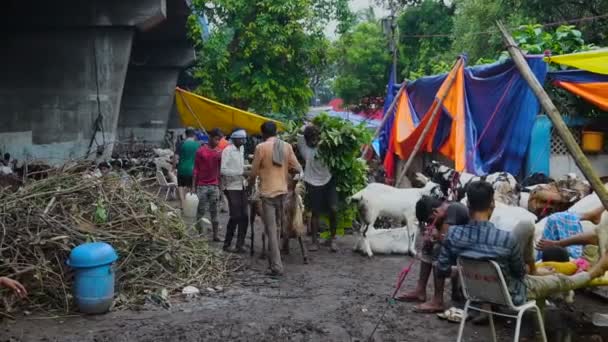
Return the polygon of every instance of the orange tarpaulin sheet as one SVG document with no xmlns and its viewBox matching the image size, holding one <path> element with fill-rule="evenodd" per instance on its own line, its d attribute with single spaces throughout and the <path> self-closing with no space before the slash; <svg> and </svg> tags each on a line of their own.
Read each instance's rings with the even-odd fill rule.
<svg viewBox="0 0 608 342">
<path fill-rule="evenodd" d="M 432 113 L 439 104 L 439 99 L 445 95 L 441 110 L 452 118 L 452 128 L 449 137 L 439 149 L 440 153 L 453 160 L 457 171 L 466 171 L 465 109 L 464 62 L 460 58 L 438 91 L 435 100 L 417 127 L 413 130 L 409 130 L 411 123 L 411 115 L 409 115 L 408 97 L 403 95 L 395 118 L 396 122 L 393 127 L 396 137 L 403 138 L 394 140 L 394 150 L 402 160 L 409 158 L 417 142 L 421 137 L 425 126 L 429 123 Z M 430 124 L 431 126 L 421 145 L 421 151 L 432 152 L 433 144 L 437 127 L 441 116 L 441 111 Z M 454 78 L 452 85 L 448 89 L 449 81 Z M 407 132 L 411 133 L 405 136 Z"/>
<path fill-rule="evenodd" d="M 556 82 L 559 86 L 571 92 L 572 93 L 580 96 L 586 100 L 594 104 L 603 110 L 608 112 L 608 87 L 603 83 L 578 83 L 560 82 Z"/>
</svg>

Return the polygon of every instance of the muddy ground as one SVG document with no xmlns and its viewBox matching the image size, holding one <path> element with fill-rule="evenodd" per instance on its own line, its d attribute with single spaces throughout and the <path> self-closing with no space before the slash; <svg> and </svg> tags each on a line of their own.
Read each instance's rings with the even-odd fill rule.
<svg viewBox="0 0 608 342">
<path fill-rule="evenodd" d="M 387 298 L 392 292 L 396 276 L 411 258 L 402 256 L 376 256 L 370 259 L 351 252 L 354 236 L 345 236 L 339 240 L 340 252 L 331 254 L 326 248 L 311 254 L 311 264 L 304 265 L 296 242 L 292 241 L 290 254 L 284 258 L 286 272 L 282 279 L 274 279 L 263 275 L 268 264 L 257 257 L 243 257 L 244 270 L 234 275 L 233 284 L 217 293 L 205 291 L 196 299 L 175 298 L 169 310 L 151 306 L 142 311 L 113 312 L 105 315 L 82 317 L 22 317 L 15 321 L 4 321 L 0 326 L 0 341 L 72 341 L 76 342 L 173 341 L 366 341 L 387 306 Z M 458 326 L 438 319 L 435 315 L 420 315 L 412 312 L 413 303 L 397 303 L 390 306 L 372 341 L 455 341 Z M 588 322 L 593 312 L 608 312 L 608 306 L 598 298 L 579 293 L 574 309 L 552 309 L 547 312 L 547 330 L 550 334 L 549 341 L 608 341 L 608 332 L 593 327 Z M 469 325 L 466 331 L 467 341 L 491 341 L 488 328 Z M 498 324 L 502 341 L 512 340 L 513 321 L 500 320 Z M 417 265 L 405 281 L 404 288 L 413 288 L 418 271 Z M 534 329 L 533 320 L 528 318 L 524 324 L 524 336 L 531 337 Z"/>
</svg>

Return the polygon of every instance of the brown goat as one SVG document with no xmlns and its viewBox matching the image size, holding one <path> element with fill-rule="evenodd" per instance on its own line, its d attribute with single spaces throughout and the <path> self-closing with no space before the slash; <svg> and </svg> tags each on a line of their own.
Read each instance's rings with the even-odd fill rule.
<svg viewBox="0 0 608 342">
<path fill-rule="evenodd" d="M 297 238 L 300 246 L 304 264 L 308 264 L 307 250 L 303 242 L 303 238 L 306 233 L 306 228 L 304 224 L 303 217 L 304 207 L 302 198 L 304 194 L 304 187 L 301 182 L 289 181 L 289 191 L 285 199 L 282 216 L 280 232 L 282 243 L 282 250 L 285 254 L 289 254 L 289 238 Z M 257 184 L 254 188 L 254 194 L 250 199 L 250 213 L 249 217 L 251 230 L 251 255 L 254 255 L 254 237 L 255 233 L 254 224 L 256 216 L 262 217 L 262 205 L 261 200 L 257 194 Z M 266 246 L 266 236 L 264 231 L 262 231 L 262 250 L 260 258 L 266 258 L 267 247 Z"/>
</svg>

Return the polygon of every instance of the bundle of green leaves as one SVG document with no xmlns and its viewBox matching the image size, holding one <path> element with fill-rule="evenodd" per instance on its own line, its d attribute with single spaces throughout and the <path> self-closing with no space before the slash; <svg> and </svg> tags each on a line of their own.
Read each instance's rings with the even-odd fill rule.
<svg viewBox="0 0 608 342">
<path fill-rule="evenodd" d="M 347 198 L 364 188 L 367 183 L 367 164 L 360 157 L 362 146 L 371 142 L 372 134 L 364 125 L 355 125 L 348 121 L 339 118 L 331 117 L 324 113 L 313 119 L 313 123 L 319 127 L 321 133 L 318 148 L 318 155 L 330 169 L 336 182 L 339 200 L 338 227 L 338 234 L 342 235 L 345 228 L 350 228 L 357 215 L 357 210 L 353 205 L 347 202 Z"/>
<path fill-rule="evenodd" d="M 363 125 L 355 125 L 348 121 L 339 118 L 331 117 L 324 113 L 313 119 L 313 123 L 319 128 L 321 133 L 318 148 L 318 155 L 326 164 L 330 169 L 336 181 L 340 203 L 345 203 L 347 198 L 366 186 L 367 182 L 367 166 L 364 160 L 360 159 L 361 147 L 371 142 L 371 132 Z"/>
<path fill-rule="evenodd" d="M 365 161 L 359 158 L 362 146 L 370 143 L 372 136 L 371 132 L 363 125 L 356 125 L 340 118 L 331 117 L 324 112 L 313 119 L 313 123 L 320 129 L 320 140 L 318 146 L 318 155 L 330 169 L 336 182 L 339 201 L 337 224 L 338 235 L 344 235 L 344 228 L 350 228 L 357 214 L 357 208 L 347 202 L 347 198 L 359 191 L 367 185 L 367 165 Z M 297 144 L 297 135 L 301 133 L 302 123 L 291 121 L 285 124 L 285 128 L 281 134 L 281 139 L 293 145 Z M 322 239 L 328 237 L 328 231 L 321 234 Z M 322 221 L 328 221 L 327 217 L 322 217 Z"/>
</svg>

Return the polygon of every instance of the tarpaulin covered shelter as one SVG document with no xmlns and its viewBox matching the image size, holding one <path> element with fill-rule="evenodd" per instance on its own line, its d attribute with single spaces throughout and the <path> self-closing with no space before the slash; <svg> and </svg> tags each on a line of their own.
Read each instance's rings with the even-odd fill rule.
<svg viewBox="0 0 608 342">
<path fill-rule="evenodd" d="M 283 124 L 277 121 L 214 101 L 196 94 L 189 92 L 177 87 L 175 96 L 176 106 L 183 125 L 200 128 L 207 130 L 218 128 L 225 133 L 227 133 L 238 127 L 245 129 L 250 135 L 261 134 L 260 129 L 261 125 L 267 121 L 274 121 L 279 129 L 283 129 Z"/>
<path fill-rule="evenodd" d="M 574 94 L 579 96 L 589 102 L 594 104 L 604 111 L 608 111 L 608 49 L 602 49 L 584 52 L 548 57 L 545 58 L 546 61 L 574 67 L 582 70 L 570 70 L 551 72 L 549 76 L 554 85 L 561 87 Z"/>
<path fill-rule="evenodd" d="M 408 158 L 427 124 L 432 125 L 422 144 L 422 151 L 437 151 L 454 161 L 456 171 L 468 171 L 475 174 L 485 174 L 496 171 L 506 171 L 516 175 L 521 172 L 530 138 L 530 132 L 540 108 L 539 102 L 511 60 L 473 67 L 465 67 L 466 59 L 462 56 L 448 74 L 421 78 L 409 84 L 398 100 L 393 121 L 387 120 L 380 136 L 389 136 L 386 146 L 385 168 L 388 179 L 394 176 L 395 154 L 404 159 Z M 529 56 L 527 60 L 536 77 L 543 82 L 547 73 L 547 64 L 542 60 L 542 56 Z M 440 113 L 430 122 L 432 111 L 439 105 Z M 448 79 L 454 81 L 450 88 Z M 441 105 L 439 99 L 445 97 Z"/>
</svg>

